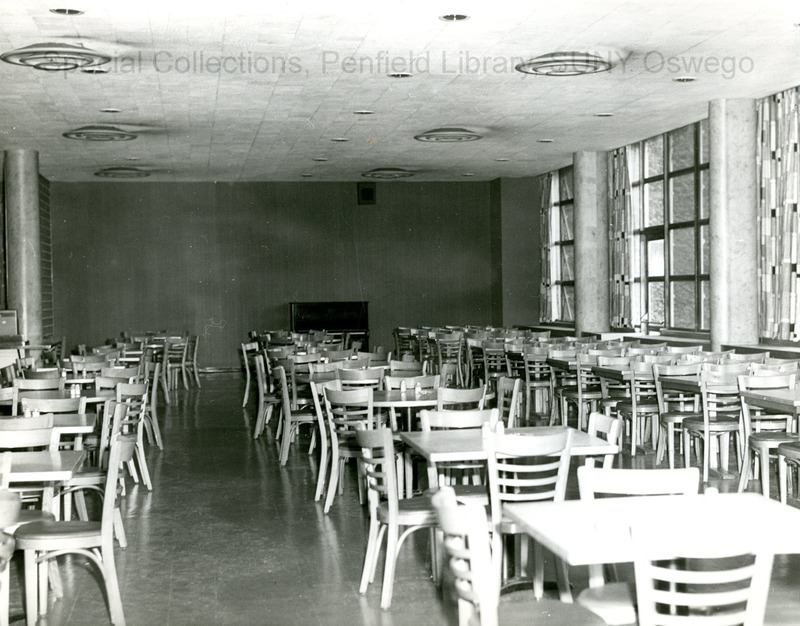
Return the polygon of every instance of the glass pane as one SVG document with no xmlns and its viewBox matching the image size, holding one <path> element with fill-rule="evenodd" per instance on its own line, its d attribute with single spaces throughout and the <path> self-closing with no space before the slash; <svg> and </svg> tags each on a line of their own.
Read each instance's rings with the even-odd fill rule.
<svg viewBox="0 0 800 626">
<path fill-rule="evenodd" d="M 641 177 L 641 167 L 640 160 L 641 154 L 640 143 L 636 143 L 628 146 L 628 170 L 630 182 L 634 183 L 639 181 Z"/>
<path fill-rule="evenodd" d="M 694 174 L 690 173 L 675 177 L 670 180 L 671 190 L 671 223 L 690 221 L 694 220 L 695 214 L 694 179 Z"/>
<path fill-rule="evenodd" d="M 702 320 L 702 329 L 706 330 L 710 329 L 710 290 L 709 281 L 703 280 L 705 281 L 701 281 L 701 298 Z"/>
<path fill-rule="evenodd" d="M 695 315 L 696 307 L 694 282 L 682 281 L 676 281 L 671 283 L 671 324 L 673 327 L 695 329 Z"/>
<path fill-rule="evenodd" d="M 664 204 L 663 181 L 648 183 L 645 187 L 645 227 L 664 224 Z"/>
<path fill-rule="evenodd" d="M 709 217 L 710 213 L 709 182 L 709 170 L 702 170 L 700 173 L 700 215 L 703 219 Z"/>
<path fill-rule="evenodd" d="M 561 280 L 566 281 L 574 280 L 574 249 L 573 245 L 561 245 Z"/>
<path fill-rule="evenodd" d="M 573 171 L 572 166 L 559 170 L 559 179 L 560 183 L 559 200 L 561 201 L 573 199 Z"/>
<path fill-rule="evenodd" d="M 670 172 L 692 166 L 694 165 L 694 124 L 669 132 L 670 166 Z"/>
<path fill-rule="evenodd" d="M 694 228 L 680 228 L 671 231 L 671 250 L 670 248 L 671 272 L 672 275 L 695 275 L 695 253 Z"/>
<path fill-rule="evenodd" d="M 560 240 L 571 240 L 575 237 L 573 235 L 574 213 L 574 205 L 570 204 L 561 207 L 561 223 Z"/>
<path fill-rule="evenodd" d="M 651 325 L 664 325 L 665 321 L 664 282 L 648 282 L 648 320 Z"/>
<path fill-rule="evenodd" d="M 700 145 L 701 149 L 700 162 L 701 164 L 709 162 L 709 144 L 708 121 L 709 120 L 705 119 L 699 122 L 700 130 Z"/>
<path fill-rule="evenodd" d="M 710 234 L 708 225 L 700 226 L 700 243 L 699 241 L 701 256 L 701 263 L 700 272 L 706 274 L 710 272 Z"/>
<path fill-rule="evenodd" d="M 574 321 L 574 286 L 562 286 L 562 300 L 561 321 Z"/>
<path fill-rule="evenodd" d="M 663 173 L 664 169 L 663 152 L 663 134 L 645 141 L 645 173 L 646 177 L 650 177 Z"/>
<path fill-rule="evenodd" d="M 647 241 L 647 275 L 650 277 L 660 277 L 664 276 L 664 240 L 661 239 Z"/>
</svg>

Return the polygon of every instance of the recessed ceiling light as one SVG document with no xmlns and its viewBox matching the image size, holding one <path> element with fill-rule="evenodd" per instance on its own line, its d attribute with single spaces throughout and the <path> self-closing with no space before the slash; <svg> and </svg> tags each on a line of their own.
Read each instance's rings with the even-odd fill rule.
<svg viewBox="0 0 800 626">
<path fill-rule="evenodd" d="M 117 113 L 121 112 L 121 109 L 115 108 L 104 108 L 100 110 L 100 112 L 105 113 Z"/>
<path fill-rule="evenodd" d="M 689 83 L 694 82 L 698 79 L 696 77 L 688 76 L 682 76 L 680 77 L 672 78 L 673 82 L 682 83 Z"/>
<path fill-rule="evenodd" d="M 311 160 L 318 162 L 327 162 L 328 160 L 328 158 L 324 157 L 316 157 Z"/>
<path fill-rule="evenodd" d="M 392 72 L 394 73 L 389 73 L 388 76 L 392 78 L 407 78 L 412 76 L 412 74 L 408 72 Z"/>
<path fill-rule="evenodd" d="M 140 160 L 140 158 L 135 156 L 130 156 L 125 158 L 125 160 L 132 161 L 136 161 Z"/>
<path fill-rule="evenodd" d="M 309 173 L 301 173 L 301 177 L 313 177 L 313 174 Z"/>
<path fill-rule="evenodd" d="M 346 142 L 350 140 L 348 138 L 340 137 L 335 137 L 337 138 L 332 138 L 331 141 L 336 142 Z"/>
<path fill-rule="evenodd" d="M 82 73 L 93 74 L 105 74 L 110 72 L 110 68 L 100 67 L 89 67 L 81 70 Z"/>
<path fill-rule="evenodd" d="M 424 142 L 462 142 L 478 140 L 482 138 L 482 136 L 472 131 L 462 128 L 449 127 L 447 128 L 439 128 L 427 131 L 414 137 L 416 140 Z"/>
<path fill-rule="evenodd" d="M 126 167 L 109 167 L 101 169 L 94 173 L 95 176 L 106 178 L 142 178 L 150 176 L 150 172 L 134 167 Z"/>
<path fill-rule="evenodd" d="M 451 22 L 462 21 L 469 19 L 469 16 L 462 14 L 447 14 L 439 16 L 440 20 Z"/>
<path fill-rule="evenodd" d="M 473 177 L 476 175 L 473 173 L 463 173 L 462 176 L 467 177 Z"/>
<path fill-rule="evenodd" d="M 388 168 L 378 168 L 362 173 L 362 177 L 390 180 L 414 176 L 414 173 L 401 168 L 394 168 L 390 167 Z"/>
<path fill-rule="evenodd" d="M 501 158 L 496 158 L 495 161 L 500 162 L 506 162 L 511 160 L 508 158 L 503 157 Z"/>
<path fill-rule="evenodd" d="M 125 131 L 117 127 L 105 125 L 89 125 L 63 133 L 64 137 L 77 140 L 100 141 L 126 141 L 136 139 L 138 135 L 129 131 Z"/>
<path fill-rule="evenodd" d="M 63 8 L 53 8 L 48 10 L 55 14 L 67 16 L 81 15 L 85 12 L 77 9 Z"/>
<path fill-rule="evenodd" d="M 553 143 L 554 141 L 553 139 L 549 139 L 545 138 L 546 139 L 538 139 L 537 142 L 540 143 Z"/>
<path fill-rule="evenodd" d="M 609 61 L 597 55 L 583 52 L 568 51 L 566 52 L 558 52 L 542 55 L 521 63 L 515 66 L 516 70 L 523 73 L 551 76 L 572 76 L 596 73 L 610 70 L 613 66 Z"/>
<path fill-rule="evenodd" d="M 13 64 L 21 65 L 44 71 L 64 71 L 104 64 L 111 61 L 111 57 L 89 49 L 81 44 L 69 44 L 49 42 L 29 45 L 0 55 L 0 60 Z"/>
<path fill-rule="evenodd" d="M 615 115 L 612 113 L 597 113 L 596 112 L 595 117 L 606 118 L 612 117 Z"/>
<path fill-rule="evenodd" d="M 375 113 L 374 111 L 364 109 L 366 110 L 359 110 L 353 111 L 354 114 L 359 115 L 371 115 Z"/>
</svg>

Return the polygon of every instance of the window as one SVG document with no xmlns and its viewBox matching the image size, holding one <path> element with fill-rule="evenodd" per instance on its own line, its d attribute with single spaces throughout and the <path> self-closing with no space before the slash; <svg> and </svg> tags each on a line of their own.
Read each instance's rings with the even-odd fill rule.
<svg viewBox="0 0 800 626">
<path fill-rule="evenodd" d="M 647 319 L 651 326 L 702 331 L 710 327 L 708 258 L 709 242 L 708 169 L 708 137 L 707 122 L 705 120 L 629 146 L 630 161 L 631 203 L 635 244 L 634 280 L 632 291 L 633 320 Z"/>
<path fill-rule="evenodd" d="M 550 247 L 550 287 L 551 321 L 574 322 L 574 236 L 573 231 L 574 219 L 573 177 L 573 167 L 559 169 L 552 178 L 549 230 Z"/>
</svg>

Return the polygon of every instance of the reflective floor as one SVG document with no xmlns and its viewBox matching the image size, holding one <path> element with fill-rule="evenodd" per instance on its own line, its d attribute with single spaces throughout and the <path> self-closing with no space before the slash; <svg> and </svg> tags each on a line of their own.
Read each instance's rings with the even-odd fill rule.
<svg viewBox="0 0 800 626">
<path fill-rule="evenodd" d="M 293 446 L 287 466 L 281 469 L 271 432 L 257 441 L 252 440 L 253 397 L 245 410 L 241 409 L 242 379 L 228 374 L 203 375 L 203 389 L 175 392 L 171 406 L 158 405 L 166 449 L 149 449 L 148 458 L 155 489 L 151 493 L 131 483 L 123 508 L 129 548 L 117 551 L 117 565 L 126 619 L 128 625 L 223 625 L 227 624 L 419 626 L 456 623 L 454 605 L 448 597 L 443 599 L 430 578 L 427 536 L 424 532 L 405 546 L 399 561 L 392 610 L 384 612 L 379 607 L 380 585 L 378 580 L 363 597 L 357 592 L 366 536 L 366 518 L 358 500 L 354 476 L 348 474 L 343 495 L 337 497 L 329 516 L 313 500 L 317 461 L 306 454 L 307 438 Z M 52 599 L 49 613 L 38 624 L 109 624 L 103 593 L 84 559 L 71 557 L 60 560 L 65 587 L 63 599 Z M 775 610 L 794 603 L 800 612 L 800 556 L 777 557 L 770 602 Z M 23 621 L 19 554 L 11 564 L 11 623 Z M 654 454 L 620 459 L 625 466 L 653 465 Z M 748 520 L 744 533 L 766 528 L 769 520 Z M 577 589 L 585 584 L 585 572 L 573 571 L 570 578 Z M 718 484 L 724 490 L 735 488 L 731 480 Z M 578 493 L 573 474 L 569 491 Z"/>
</svg>

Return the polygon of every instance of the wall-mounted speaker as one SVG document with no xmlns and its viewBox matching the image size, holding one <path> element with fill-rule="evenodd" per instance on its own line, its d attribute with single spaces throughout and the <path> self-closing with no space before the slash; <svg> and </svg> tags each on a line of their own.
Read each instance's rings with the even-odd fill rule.
<svg viewBox="0 0 800 626">
<path fill-rule="evenodd" d="M 357 201 L 358 205 L 372 205 L 376 204 L 376 183 L 372 182 L 359 182 L 357 185 Z"/>
</svg>

